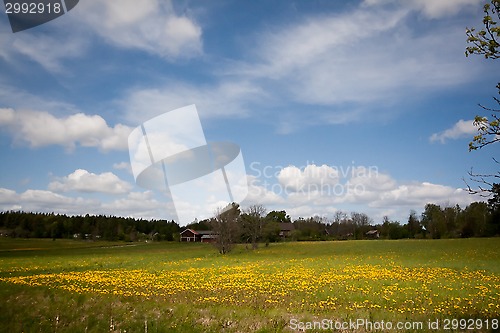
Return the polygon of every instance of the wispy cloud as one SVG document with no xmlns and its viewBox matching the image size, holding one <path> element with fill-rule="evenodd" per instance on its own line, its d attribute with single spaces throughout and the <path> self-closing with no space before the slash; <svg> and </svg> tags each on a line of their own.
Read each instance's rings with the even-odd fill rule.
<svg viewBox="0 0 500 333">
<path fill-rule="evenodd" d="M 24 34 L 0 34 L 0 57 L 12 64 L 19 64 L 19 56 L 27 58 L 37 63 L 50 73 L 65 74 L 71 71 L 71 67 L 64 61 L 81 57 L 91 49 L 92 43 L 97 37 L 112 46 L 124 49 L 144 51 L 152 55 L 161 57 L 168 61 L 184 60 L 198 57 L 203 54 L 202 29 L 193 17 L 188 16 L 187 13 L 177 14 L 174 9 L 171 1 L 147 0 L 139 2 L 132 0 L 122 0 L 117 2 L 102 0 L 82 1 L 75 9 L 57 21 L 51 22 L 47 29 L 53 28 L 48 35 L 44 30 L 39 31 L 34 30 Z"/>
<path fill-rule="evenodd" d="M 18 89 L 8 84 L 2 83 L 2 78 L 0 78 L 0 108 L 12 108 L 16 110 L 16 112 L 22 110 L 31 110 L 35 109 L 39 111 L 45 111 L 50 113 L 59 115 L 62 114 L 72 114 L 82 112 L 73 104 L 44 95 L 37 95 L 26 91 L 22 89 Z"/>
<path fill-rule="evenodd" d="M 124 111 L 124 116 L 130 123 L 139 124 L 153 117 L 178 108 L 195 103 L 202 118 L 217 117 L 244 117 L 249 115 L 249 110 L 248 105 L 253 103 L 257 100 L 264 101 L 269 98 L 267 93 L 257 85 L 243 81 L 225 81 L 218 84 L 208 85 L 195 85 L 184 82 L 175 81 L 171 81 L 160 87 L 154 88 L 138 88 L 130 90 L 123 99 L 119 103 Z"/>
<path fill-rule="evenodd" d="M 430 142 L 439 142 L 443 144 L 448 140 L 453 140 L 467 137 L 471 139 L 473 135 L 477 133 L 477 128 L 473 124 L 473 120 L 459 120 L 459 121 L 452 126 L 452 127 L 441 132 L 432 134 L 429 138 Z"/>
<path fill-rule="evenodd" d="M 481 4 L 482 0 L 438 0 L 440 1 L 432 0 L 408 0 L 403 2 L 396 0 L 365 0 L 362 5 L 371 6 L 380 6 L 389 4 L 403 6 L 421 12 L 427 17 L 433 19 L 443 18 L 442 17 L 455 15 L 463 9 L 475 5 Z"/>
<path fill-rule="evenodd" d="M 199 56 L 202 52 L 202 29 L 193 18 L 183 14 L 176 14 L 171 1 L 150 0 L 138 2 L 134 0 L 122 0 L 118 2 L 103 0 L 80 2 L 77 18 L 89 29 L 106 41 L 118 47 L 141 50 L 170 59 L 175 59 L 179 57 L 188 58 Z"/>
<path fill-rule="evenodd" d="M 291 133 L 301 128 L 323 124 L 344 124 L 377 117 L 384 118 L 384 105 L 396 105 L 414 98 L 417 94 L 421 97 L 439 90 L 462 84 L 474 77 L 474 70 L 463 65 L 466 60 L 463 54 L 463 27 L 452 28 L 436 26 L 431 35 L 416 31 L 407 23 L 413 12 L 430 8 L 431 4 L 391 6 L 378 6 L 372 2 L 369 9 L 366 4 L 341 13 L 312 15 L 288 24 L 272 26 L 249 37 L 257 46 L 245 54 L 245 60 L 221 62 L 211 69 L 216 75 L 202 85 L 179 80 L 170 81 L 159 87 L 152 88 L 140 87 L 128 91 L 121 101 L 127 120 L 136 123 L 173 109 L 194 103 L 199 107 L 201 117 L 262 116 L 264 110 L 270 110 L 266 115 L 280 133 Z M 443 40 L 447 40 L 447 48 L 442 47 Z"/>
<path fill-rule="evenodd" d="M 82 57 L 90 45 L 89 39 L 78 33 L 74 33 L 74 29 L 65 26 L 64 19 L 55 21 L 59 25 L 60 29 L 53 29 L 50 34 L 35 29 L 28 32 L 30 33 L 5 33 L 11 29 L 6 24 L 2 24 L 7 20 L 0 21 L 0 30 L 5 32 L 0 34 L 0 60 L 4 60 L 11 66 L 18 68 L 22 72 L 31 69 L 29 60 L 39 65 L 47 71 L 59 75 L 66 74 L 66 69 L 63 65 L 65 60 L 78 58 Z"/>
<path fill-rule="evenodd" d="M 288 96 L 297 102 L 302 103 L 322 105 L 338 105 L 342 103 L 360 103 L 365 104 L 406 98 L 409 91 L 424 91 L 459 84 L 467 81 L 470 71 L 464 69 L 463 44 L 463 36 L 442 28 L 434 29 L 432 35 L 421 35 L 406 25 L 406 20 L 411 12 L 409 9 L 386 10 L 376 9 L 372 10 L 358 9 L 344 14 L 310 18 L 294 26 L 287 26 L 265 34 L 259 44 L 257 57 L 261 61 L 242 68 L 249 74 L 269 84 L 278 83 L 287 91 Z M 446 49 L 441 48 L 444 35 L 448 42 Z M 438 48 L 442 52 L 435 52 Z"/>
<path fill-rule="evenodd" d="M 269 26 L 248 37 L 256 46 L 245 53 L 244 60 L 228 60 L 211 64 L 210 71 L 216 74 L 204 84 L 190 82 L 188 78 L 181 80 L 170 80 L 159 86 L 151 87 L 141 86 L 124 91 L 119 103 L 127 121 L 135 124 L 167 111 L 191 104 L 197 104 L 201 117 L 261 116 L 260 110 L 277 107 L 287 110 L 290 103 L 296 103 L 289 116 L 282 113 L 269 114 L 279 133 L 289 133 L 301 128 L 321 124 L 346 124 L 373 117 L 384 117 L 384 105 L 402 103 L 410 98 L 466 82 L 474 77 L 474 69 L 464 66 L 463 47 L 463 27 L 456 23 L 456 27 L 435 26 L 430 34 L 424 34 L 407 24 L 413 12 L 422 12 L 428 21 L 440 13 L 451 15 L 477 1 L 469 0 L 436 2 L 420 0 L 401 3 L 390 0 L 368 0 L 358 6 L 340 13 L 310 15 L 284 25 Z M 55 37 L 39 36 L 33 41 L 21 39 L 3 50 L 4 58 L 13 60 L 12 52 L 22 53 L 51 71 L 64 71 L 62 61 L 86 51 L 88 42 L 82 37 L 90 31 L 115 47 L 139 50 L 171 60 L 191 58 L 202 54 L 202 28 L 189 13 L 177 14 L 171 3 L 152 0 L 141 3 L 129 0 L 116 4 L 103 0 L 81 3 L 75 18 L 84 28 L 73 33 L 71 40 L 59 42 Z M 62 52 L 61 45 L 68 45 L 70 52 Z M 301 114 L 304 109 L 308 110 L 306 118 Z"/>
<path fill-rule="evenodd" d="M 257 45 L 244 56 L 245 60 L 225 63 L 218 78 L 223 82 L 229 78 L 234 82 L 239 82 L 271 92 L 264 101 L 258 94 L 253 96 L 254 109 L 265 108 L 269 105 L 276 105 L 287 111 L 286 116 L 270 114 L 279 132 L 290 133 L 301 128 L 323 124 L 344 124 L 394 116 L 394 108 L 385 106 L 401 105 L 400 112 L 405 112 L 404 104 L 411 100 L 422 98 L 437 91 L 464 84 L 476 77 L 478 67 L 468 67 L 463 52 L 463 22 L 451 20 L 447 26 L 436 25 L 433 19 L 441 10 L 450 16 L 474 2 L 467 0 L 458 2 L 446 1 L 439 6 L 430 1 L 417 1 L 400 3 L 384 6 L 374 1 L 340 13 L 311 15 L 285 25 L 275 25 L 260 31 L 250 38 Z M 425 13 L 423 19 L 433 26 L 431 34 L 417 29 L 410 23 L 414 18 L 414 13 Z M 242 94 L 237 98 L 248 98 L 249 94 Z M 452 5 L 459 10 L 451 10 Z M 293 103 L 292 109 L 286 107 Z M 442 46 L 446 39 L 446 47 Z"/>
<path fill-rule="evenodd" d="M 124 162 L 115 163 L 113 164 L 113 168 L 117 170 L 125 170 L 130 174 L 132 174 L 132 171 L 130 163 L 128 162 L 122 161 Z"/>
</svg>

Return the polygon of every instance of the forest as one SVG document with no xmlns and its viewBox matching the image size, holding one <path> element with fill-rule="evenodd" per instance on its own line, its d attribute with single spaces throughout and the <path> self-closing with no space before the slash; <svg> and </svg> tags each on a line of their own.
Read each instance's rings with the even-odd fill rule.
<svg viewBox="0 0 500 333">
<path fill-rule="evenodd" d="M 70 216 L 62 214 L 46 213 L 39 213 L 15 211 L 7 211 L 0 213 L 0 235 L 4 236 L 26 238 L 72 238 L 79 239 L 96 240 L 100 239 L 112 241 L 121 240 L 125 241 L 154 240 L 160 240 L 173 241 L 178 234 L 180 229 L 179 225 L 173 221 L 159 220 L 149 220 L 110 216 L 100 215 Z"/>
</svg>

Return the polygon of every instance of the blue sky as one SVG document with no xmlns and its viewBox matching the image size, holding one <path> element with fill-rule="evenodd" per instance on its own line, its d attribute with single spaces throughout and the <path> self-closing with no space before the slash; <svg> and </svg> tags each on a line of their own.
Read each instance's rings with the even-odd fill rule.
<svg viewBox="0 0 500 333">
<path fill-rule="evenodd" d="M 195 103 L 208 141 L 228 141 L 240 144 L 248 176 L 249 194 L 242 205 L 263 204 L 268 210 L 284 209 L 293 217 L 318 215 L 327 218 L 339 210 L 365 212 L 378 224 L 384 215 L 404 223 L 411 209 L 421 212 L 427 202 L 463 206 L 480 199 L 466 193 L 464 179 L 471 167 L 481 173 L 496 170 L 491 157 L 498 157 L 498 147 L 491 146 L 475 152 L 468 152 L 468 144 L 475 132 L 471 119 L 482 110 L 476 104 L 491 104 L 500 69 L 497 63 L 477 57 L 465 58 L 465 26 L 480 26 L 482 19 L 482 0 L 461 0 L 272 1 L 131 1 L 82 0 L 71 12 L 44 25 L 15 34 L 11 32 L 6 14 L 0 15 L 0 151 L 0 210 L 45 211 L 70 214 L 108 214 L 146 218 L 171 218 L 165 195 L 138 187 L 131 172 L 127 138 L 131 130 L 143 122 L 162 113 Z"/>
</svg>

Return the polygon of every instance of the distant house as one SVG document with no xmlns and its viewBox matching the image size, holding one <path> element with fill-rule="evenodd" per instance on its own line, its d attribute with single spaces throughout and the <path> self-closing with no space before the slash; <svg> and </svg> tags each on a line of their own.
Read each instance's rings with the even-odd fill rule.
<svg viewBox="0 0 500 333">
<path fill-rule="evenodd" d="M 215 232 L 208 230 L 198 231 L 191 229 L 186 229 L 180 233 L 180 241 L 183 242 L 202 242 L 209 243 L 213 242 L 217 238 L 217 234 Z"/>
<path fill-rule="evenodd" d="M 369 238 L 378 239 L 380 236 L 379 231 L 375 229 L 376 230 L 369 230 L 365 235 Z"/>
<path fill-rule="evenodd" d="M 180 233 L 180 238 L 181 242 L 192 242 L 201 241 L 201 236 L 197 231 L 190 229 L 186 229 Z"/>
<path fill-rule="evenodd" d="M 280 234 L 279 232 L 280 237 L 285 238 L 286 238 L 290 237 L 292 233 L 295 229 L 293 223 L 280 223 Z"/>
</svg>

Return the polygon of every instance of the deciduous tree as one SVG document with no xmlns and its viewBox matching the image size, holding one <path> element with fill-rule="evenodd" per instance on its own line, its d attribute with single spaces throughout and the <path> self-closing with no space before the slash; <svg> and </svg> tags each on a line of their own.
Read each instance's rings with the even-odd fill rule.
<svg viewBox="0 0 500 333">
<path fill-rule="evenodd" d="M 252 249 L 256 249 L 258 246 L 258 241 L 260 241 L 263 235 L 266 221 L 265 217 L 266 211 L 265 207 L 261 205 L 251 205 L 241 216 L 241 220 L 242 232 L 246 238 L 250 241 L 252 245 Z"/>
<path fill-rule="evenodd" d="M 233 203 L 222 209 L 217 209 L 214 217 L 210 221 L 213 231 L 218 235 L 214 243 L 214 244 L 221 254 L 225 254 L 229 252 L 233 249 L 236 242 L 239 237 L 239 232 L 240 232 L 238 223 L 240 216 L 240 209 L 238 204 Z"/>
<path fill-rule="evenodd" d="M 500 59 L 500 26 L 497 25 L 500 20 L 500 0 L 492 0 L 484 5 L 483 28 L 478 31 L 474 28 L 466 28 L 467 41 L 468 45 L 465 52 L 466 56 L 473 55 L 482 55 L 487 59 Z M 484 110 L 491 113 L 489 118 L 482 115 L 476 115 L 473 123 L 477 128 L 478 132 L 469 144 L 469 151 L 477 150 L 494 143 L 500 141 L 500 99 L 497 97 L 493 97 L 497 105 L 496 107 L 479 106 Z M 471 180 L 479 184 L 478 189 L 473 189 L 467 183 L 468 191 L 475 194 L 479 193 L 486 196 L 490 196 L 493 192 L 494 185 L 498 184 L 498 180 L 500 177 L 500 172 L 488 174 L 476 174 L 471 171 L 469 173 Z M 498 93 L 500 96 L 500 83 L 497 84 Z"/>
</svg>

